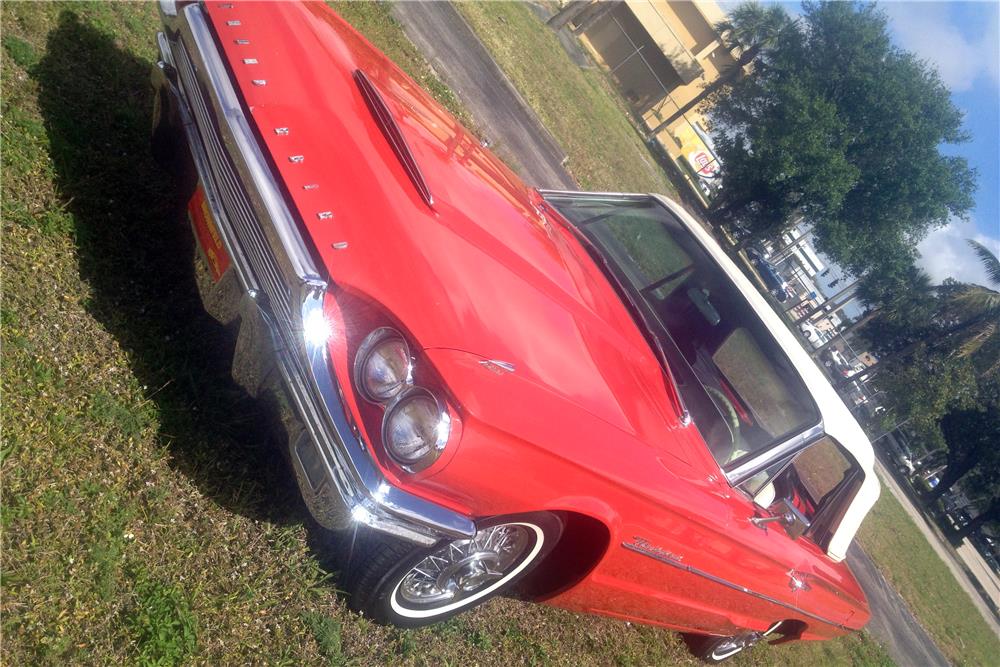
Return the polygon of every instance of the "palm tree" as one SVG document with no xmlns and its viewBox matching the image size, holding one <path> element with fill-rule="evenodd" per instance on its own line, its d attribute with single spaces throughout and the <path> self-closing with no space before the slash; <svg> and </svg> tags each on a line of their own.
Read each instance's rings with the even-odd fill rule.
<svg viewBox="0 0 1000 667">
<path fill-rule="evenodd" d="M 861 300 L 880 311 L 881 326 L 872 334 L 878 338 L 894 338 L 894 334 L 909 333 L 902 338 L 900 349 L 880 351 L 904 358 L 920 343 L 958 358 L 977 355 L 978 366 L 1000 355 L 1000 291 L 985 286 L 947 281 L 943 285 L 933 286 L 930 276 L 912 263 L 900 270 L 892 267 L 866 275 L 859 283 L 858 290 Z M 980 243 L 968 240 L 985 267 L 989 283 L 1000 289 L 1000 259 Z M 986 366 L 986 374 L 1000 367 L 999 359 Z"/>
<path fill-rule="evenodd" d="M 797 25 L 798 21 L 793 21 L 780 5 L 763 6 L 757 2 L 746 2 L 739 5 L 731 11 L 727 19 L 716 24 L 715 29 L 720 36 L 724 47 L 730 51 L 739 53 L 735 64 L 726 70 L 696 96 L 649 132 L 648 137 L 653 137 L 684 114 L 703 102 L 706 98 L 743 74 L 744 68 L 753 62 L 760 54 L 762 50 L 774 43 L 782 32 Z"/>
<path fill-rule="evenodd" d="M 1000 359 L 998 353 L 1000 346 L 1000 287 L 1000 259 L 984 245 L 974 240 L 968 240 L 969 245 L 973 248 L 986 270 L 988 281 L 995 289 L 979 285 L 965 285 L 952 296 L 950 304 L 958 321 L 958 329 L 954 334 L 957 344 L 953 354 L 960 357 L 969 357 L 981 351 L 988 355 L 986 369 L 983 374 L 992 372 L 1000 368 Z"/>
</svg>

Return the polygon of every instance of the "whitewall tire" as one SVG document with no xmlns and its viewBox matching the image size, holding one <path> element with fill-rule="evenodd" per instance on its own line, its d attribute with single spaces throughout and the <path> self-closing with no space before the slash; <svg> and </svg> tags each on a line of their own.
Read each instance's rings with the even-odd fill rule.
<svg viewBox="0 0 1000 667">
<path fill-rule="evenodd" d="M 351 606 L 378 621 L 402 627 L 417 627 L 442 621 L 481 604 L 490 598 L 509 589 L 545 558 L 558 540 L 562 530 L 562 523 L 557 515 L 546 512 L 492 518 L 477 523 L 477 533 L 472 539 L 447 541 L 425 549 L 377 538 L 364 561 L 345 583 L 351 595 Z"/>
</svg>

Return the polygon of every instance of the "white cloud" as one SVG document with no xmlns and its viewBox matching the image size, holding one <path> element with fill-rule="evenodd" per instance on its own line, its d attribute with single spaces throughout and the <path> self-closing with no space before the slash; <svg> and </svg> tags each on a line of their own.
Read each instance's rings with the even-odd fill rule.
<svg viewBox="0 0 1000 667">
<path fill-rule="evenodd" d="M 981 243 L 995 253 L 1000 254 L 1000 239 L 988 236 L 980 232 L 973 222 L 960 222 L 956 221 L 931 233 L 917 246 L 920 256 L 916 263 L 929 274 L 935 283 L 940 283 L 946 278 L 950 277 L 962 282 L 991 286 L 984 267 L 973 249 L 967 244 L 967 239 L 972 239 Z"/>
<path fill-rule="evenodd" d="M 953 92 L 970 91 L 982 76 L 995 86 L 998 81 L 998 24 L 995 12 L 984 21 L 981 34 L 971 38 L 963 34 L 950 18 L 949 3 L 931 2 L 894 2 L 881 5 L 889 16 L 891 29 L 898 45 L 935 65 L 945 83 Z"/>
</svg>

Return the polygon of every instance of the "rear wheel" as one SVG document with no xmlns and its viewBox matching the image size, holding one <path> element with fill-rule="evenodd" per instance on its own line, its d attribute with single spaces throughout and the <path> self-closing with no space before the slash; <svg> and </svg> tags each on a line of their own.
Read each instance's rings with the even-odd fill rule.
<svg viewBox="0 0 1000 667">
<path fill-rule="evenodd" d="M 737 635 L 724 637 L 687 635 L 685 639 L 690 649 L 694 655 L 703 661 L 710 664 L 718 664 L 750 648 L 779 629 L 781 625 L 780 621 L 773 624 L 765 632 L 749 632 Z"/>
<path fill-rule="evenodd" d="M 550 512 L 492 518 L 481 522 L 474 538 L 443 542 L 429 548 L 416 548 L 412 545 L 375 536 L 367 554 L 355 554 L 353 560 L 360 563 L 344 583 L 351 596 L 351 606 L 378 621 L 402 627 L 417 627 L 441 621 L 479 605 L 495 595 L 509 589 L 545 557 L 558 540 L 562 527 L 558 517 Z"/>
</svg>

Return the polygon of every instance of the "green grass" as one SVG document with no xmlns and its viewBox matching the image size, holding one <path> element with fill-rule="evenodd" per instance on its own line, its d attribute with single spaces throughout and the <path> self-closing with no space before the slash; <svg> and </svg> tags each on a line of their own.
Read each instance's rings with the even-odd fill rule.
<svg viewBox="0 0 1000 667">
<path fill-rule="evenodd" d="M 552 32 L 525 4 L 508 2 L 469 2 L 456 5 L 521 95 L 568 155 L 567 169 L 584 189 L 599 190 L 671 193 L 675 190 L 631 123 L 624 102 L 599 69 L 583 70 L 573 63 Z"/>
<path fill-rule="evenodd" d="M 473 119 L 450 88 L 443 84 L 414 45 L 403 34 L 401 26 L 391 12 L 391 4 L 387 2 L 368 2 L 341 1 L 328 3 L 370 41 L 442 104 L 460 121 L 468 127 L 474 125 Z"/>
<path fill-rule="evenodd" d="M 167 585 L 161 582 L 141 579 L 135 585 L 135 608 L 129 611 L 125 623 L 135 639 L 137 647 L 137 663 L 144 665 L 178 665 L 187 657 L 194 653 L 197 643 L 195 620 L 184 594 L 177 586 Z"/>
<path fill-rule="evenodd" d="M 311 612 L 304 615 L 304 621 L 312 633 L 317 644 L 320 654 L 324 656 L 330 665 L 341 665 L 344 661 L 341 639 L 340 624 L 336 619 L 318 612 Z"/>
<path fill-rule="evenodd" d="M 948 659 L 957 665 L 993 665 L 1000 654 L 1000 640 L 986 623 L 965 592 L 959 589 L 952 573 L 930 545 L 896 498 L 884 489 L 882 495 L 859 532 L 858 539 L 860 544 L 899 593 Z"/>
<path fill-rule="evenodd" d="M 148 79 L 158 25 L 155 4 L 100 3 L 63 5 L 7 2 L 3 4 L 0 130 L 3 142 L 0 196 L 3 224 L 2 389 L 2 519 L 3 584 L 0 609 L 5 664 L 501 664 L 609 665 L 695 664 L 675 633 L 503 599 L 437 627 L 411 632 L 382 627 L 348 611 L 337 593 L 331 544 L 307 527 L 307 516 L 284 461 L 264 436 L 256 405 L 232 383 L 226 360 L 232 352 L 233 336 L 202 313 L 190 267 L 193 249 L 175 183 L 151 161 L 148 144 L 152 102 Z M 835 641 L 755 648 L 736 665 L 888 665 L 882 648 L 863 633 Z M 350 5 L 351 18 L 378 42 L 414 53 L 381 5 Z M 422 66 L 414 55 L 408 67 Z"/>
</svg>

